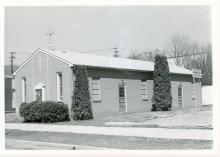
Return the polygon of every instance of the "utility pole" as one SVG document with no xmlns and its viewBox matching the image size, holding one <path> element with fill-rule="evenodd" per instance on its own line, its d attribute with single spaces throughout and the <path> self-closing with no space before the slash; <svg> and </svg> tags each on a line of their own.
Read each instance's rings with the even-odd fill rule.
<svg viewBox="0 0 220 157">
<path fill-rule="evenodd" d="M 119 54 L 119 51 L 117 47 L 114 47 L 116 48 L 112 48 L 114 49 L 113 54 L 114 57 L 119 57 L 118 52 Z"/>
<path fill-rule="evenodd" d="M 15 55 L 13 55 L 17 52 L 11 52 L 10 54 L 12 55 L 8 58 L 10 58 L 11 66 L 11 74 L 12 76 L 14 71 L 13 70 L 13 63 L 14 59 L 16 59 Z"/>
<path fill-rule="evenodd" d="M 164 57 L 165 55 L 165 51 L 163 49 L 162 53 Z"/>
</svg>

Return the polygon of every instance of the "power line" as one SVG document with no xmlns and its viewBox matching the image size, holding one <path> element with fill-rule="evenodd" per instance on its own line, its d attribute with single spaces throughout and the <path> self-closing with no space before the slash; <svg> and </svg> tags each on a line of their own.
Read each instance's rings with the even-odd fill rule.
<svg viewBox="0 0 220 157">
<path fill-rule="evenodd" d="M 98 49 L 94 50 L 82 51 L 76 51 L 79 53 L 88 53 L 99 52 L 115 49 L 113 48 L 108 48 L 104 49 Z M 33 53 L 22 51 L 16 51 L 16 54 L 20 54 L 19 55 L 23 54 L 27 54 L 31 55 Z M 9 52 L 5 51 L 7 52 L 5 53 L 11 53 Z"/>
<path fill-rule="evenodd" d="M 183 57 L 192 56 L 202 55 L 206 54 L 207 56 L 208 52 L 202 52 L 204 53 L 192 54 L 187 54 L 179 56 L 175 56 L 167 57 L 167 59 L 175 58 L 179 58 Z"/>
<path fill-rule="evenodd" d="M 21 54 L 31 54 L 33 53 L 26 52 L 22 52 L 16 51 L 16 53 Z"/>
<path fill-rule="evenodd" d="M 170 52 L 171 53 L 175 52 L 174 51 L 162 50 L 157 50 L 156 54 L 157 53 L 163 53 L 161 54 L 166 55 L 168 59 L 175 58 L 185 57 L 190 56 L 194 56 L 207 54 L 210 52 L 199 52 L 192 54 L 187 54 L 175 56 L 171 56 Z M 112 53 L 112 51 L 109 51 L 112 50 L 113 50 L 114 55 L 116 55 L 117 56 L 119 52 L 119 49 L 131 51 L 132 50 L 136 50 L 134 49 L 120 48 L 114 47 L 114 48 L 98 49 L 94 50 L 82 51 L 78 51 L 76 52 L 83 53 L 88 53 L 101 52 L 109 50 L 108 53 Z M 16 55 L 23 55 L 25 54 L 30 55 L 33 53 L 29 52 L 21 51 L 16 51 Z M 6 53 L 10 53 L 12 52 L 7 52 L 6 50 Z M 149 51 L 152 52 L 154 51 Z"/>
<path fill-rule="evenodd" d="M 16 52 L 16 55 L 31 55 L 33 53 L 22 53 Z"/>
<path fill-rule="evenodd" d="M 33 54 L 31 52 L 19 51 L 15 51 L 17 55 L 18 54 Z M 8 51 L 7 51 L 3 51 L 6 53 L 12 53 Z"/>
<path fill-rule="evenodd" d="M 76 52 L 83 53 L 89 53 L 96 52 L 100 52 L 108 50 L 112 50 L 114 48 L 107 48 L 105 49 L 100 49 L 94 50 L 82 51 L 78 51 Z"/>
</svg>

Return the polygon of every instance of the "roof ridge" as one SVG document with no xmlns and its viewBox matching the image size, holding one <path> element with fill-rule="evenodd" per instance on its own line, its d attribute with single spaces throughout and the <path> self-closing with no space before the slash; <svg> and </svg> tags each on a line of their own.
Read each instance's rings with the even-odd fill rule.
<svg viewBox="0 0 220 157">
<path fill-rule="evenodd" d="M 154 66 L 154 62 L 150 61 L 147 61 L 135 59 L 125 58 L 119 57 L 107 56 L 96 54 L 85 53 L 79 52 L 73 51 L 75 52 L 70 51 L 62 50 L 64 51 L 60 50 L 52 50 L 46 49 L 45 51 L 49 52 L 50 53 L 54 51 L 55 52 L 63 53 L 63 51 L 67 53 L 73 53 L 81 55 L 89 56 L 93 56 L 102 57 L 107 59 L 120 60 L 128 60 L 132 62 L 136 62 L 143 63 L 153 64 Z M 175 67 L 181 69 L 188 70 L 186 71 L 191 71 L 191 70 L 184 68 L 186 67 L 181 67 L 174 64 L 168 62 L 169 67 L 172 68 L 170 67 Z M 42 50 L 44 50 L 43 48 Z"/>
<path fill-rule="evenodd" d="M 53 53 L 53 51 L 56 52 L 64 53 L 62 52 L 71 53 L 76 53 L 82 55 L 87 55 L 96 56 L 108 58 L 115 59 L 121 59 L 135 61 L 144 62 L 155 63 L 151 61 L 146 61 L 142 60 L 134 59 L 129 58 L 119 57 L 108 56 L 96 54 L 87 53 L 85 52 L 86 53 L 82 52 L 72 51 L 60 50 L 52 50 L 46 49 L 42 49 L 40 50 L 46 51 L 52 54 L 53 55 L 52 51 Z"/>
</svg>

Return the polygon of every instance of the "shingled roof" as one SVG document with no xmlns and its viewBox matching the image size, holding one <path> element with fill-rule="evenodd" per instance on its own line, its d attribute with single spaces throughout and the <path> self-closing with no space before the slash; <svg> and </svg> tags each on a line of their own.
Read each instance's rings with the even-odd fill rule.
<svg viewBox="0 0 220 157">
<path fill-rule="evenodd" d="M 20 67 L 14 74 L 20 69 L 32 58 L 37 54 L 40 52 L 45 53 L 50 56 L 62 61 L 66 63 L 70 66 L 77 65 L 85 65 L 85 66 L 101 68 L 108 69 L 120 69 L 136 71 L 145 71 L 149 72 L 154 70 L 154 62 L 143 61 L 130 59 L 124 58 L 112 57 L 104 56 L 93 54 L 75 52 L 63 51 L 53 50 L 43 49 L 39 49 L 29 57 Z M 173 64 L 169 64 L 170 73 L 179 74 L 192 75 L 192 71 L 189 70 L 181 67 L 179 67 Z"/>
</svg>

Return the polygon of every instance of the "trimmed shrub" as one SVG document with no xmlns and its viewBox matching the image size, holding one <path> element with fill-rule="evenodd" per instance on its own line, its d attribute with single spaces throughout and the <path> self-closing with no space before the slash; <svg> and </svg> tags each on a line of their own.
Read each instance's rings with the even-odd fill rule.
<svg viewBox="0 0 220 157">
<path fill-rule="evenodd" d="M 93 119 L 92 107 L 90 97 L 89 87 L 87 70 L 85 66 L 74 66 L 72 69 L 75 76 L 74 89 L 73 94 L 73 98 L 71 112 L 71 117 L 75 120 L 82 120 Z"/>
<path fill-rule="evenodd" d="M 153 84 L 153 96 L 152 101 L 153 103 L 151 111 L 167 111 L 171 110 L 172 105 L 171 86 L 169 70 L 169 68 L 166 56 L 155 55 L 155 60 L 153 76 L 154 83 Z"/>
<path fill-rule="evenodd" d="M 30 103 L 23 103 L 20 105 L 19 112 L 20 116 L 24 118 L 24 121 L 29 122 L 37 122 L 50 123 L 55 122 L 71 120 L 69 118 L 69 110 L 67 105 L 61 102 L 46 101 L 44 102 L 34 101 Z"/>
<path fill-rule="evenodd" d="M 24 118 L 24 116 L 25 118 L 26 116 L 25 121 L 30 121 L 31 117 L 30 119 L 30 104 L 25 102 L 21 104 L 19 108 L 19 115 Z"/>
</svg>

